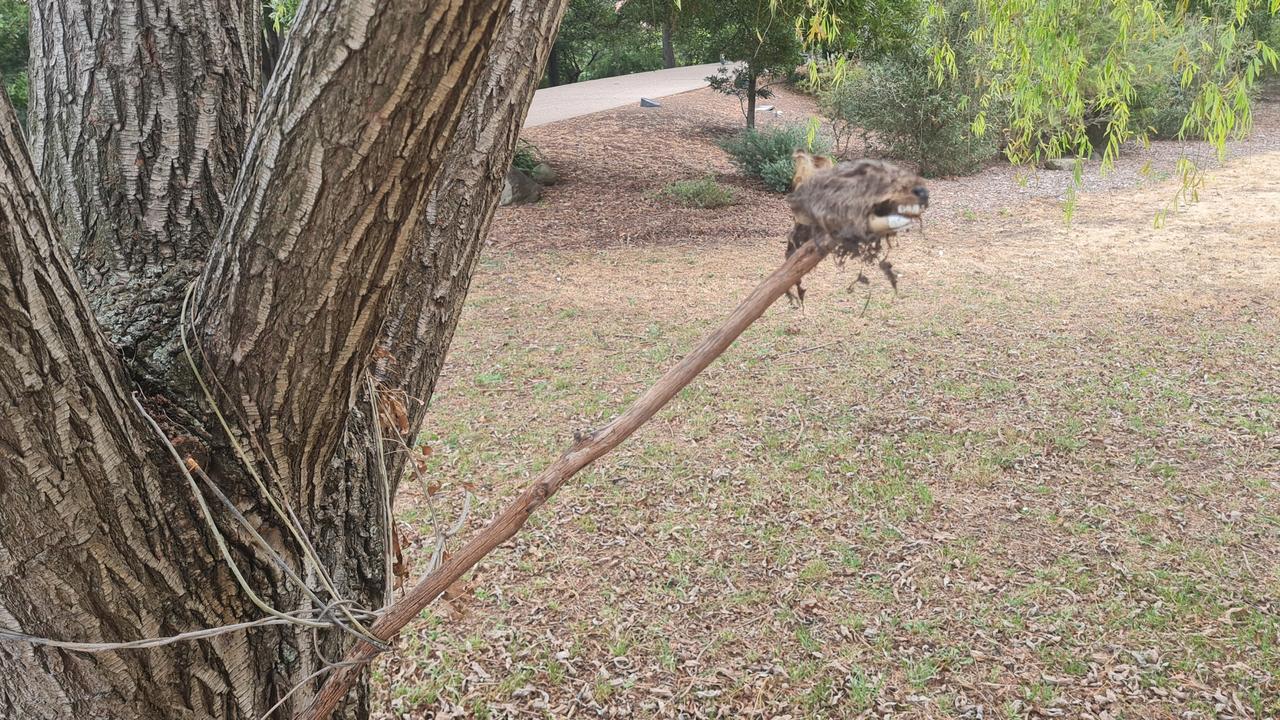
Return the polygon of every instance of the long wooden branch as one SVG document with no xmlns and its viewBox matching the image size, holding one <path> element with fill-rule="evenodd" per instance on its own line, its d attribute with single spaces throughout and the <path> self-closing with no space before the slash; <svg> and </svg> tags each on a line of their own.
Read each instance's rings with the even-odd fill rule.
<svg viewBox="0 0 1280 720">
<path fill-rule="evenodd" d="M 522 528 L 530 516 L 579 471 L 617 446 L 644 424 L 718 357 L 780 297 L 823 259 L 827 253 L 811 241 L 797 251 L 779 268 L 754 289 L 725 322 L 612 422 L 575 443 L 554 463 L 540 473 L 528 487 L 478 534 L 386 611 L 372 628 L 373 634 L 384 640 L 391 640 L 430 603 L 492 551 L 511 538 Z M 329 678 L 311 705 L 299 715 L 300 720 L 327 720 L 333 710 L 355 683 L 367 662 L 379 652 L 373 645 L 361 641 Z"/>
</svg>

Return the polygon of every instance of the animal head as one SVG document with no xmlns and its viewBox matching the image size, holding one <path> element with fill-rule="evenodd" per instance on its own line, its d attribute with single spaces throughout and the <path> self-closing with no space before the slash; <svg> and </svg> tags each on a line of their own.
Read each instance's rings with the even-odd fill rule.
<svg viewBox="0 0 1280 720">
<path fill-rule="evenodd" d="M 928 192 L 918 175 L 886 162 L 866 159 L 833 164 L 828 159 L 797 150 L 795 154 L 795 186 L 788 199 L 798 225 L 809 225 L 819 238 L 831 238 L 837 242 L 837 251 L 867 257 L 880 252 L 880 241 L 917 222 L 928 205 Z"/>
</svg>

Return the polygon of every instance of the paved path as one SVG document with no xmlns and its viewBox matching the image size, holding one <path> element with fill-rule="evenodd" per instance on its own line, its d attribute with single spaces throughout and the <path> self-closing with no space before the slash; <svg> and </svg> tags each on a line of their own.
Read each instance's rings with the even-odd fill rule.
<svg viewBox="0 0 1280 720">
<path fill-rule="evenodd" d="M 657 98 L 701 88 L 707 84 L 705 78 L 715 73 L 719 67 L 718 63 L 631 74 L 536 90 L 524 127 L 532 127 L 631 104 L 639 104 L 641 97 Z"/>
</svg>

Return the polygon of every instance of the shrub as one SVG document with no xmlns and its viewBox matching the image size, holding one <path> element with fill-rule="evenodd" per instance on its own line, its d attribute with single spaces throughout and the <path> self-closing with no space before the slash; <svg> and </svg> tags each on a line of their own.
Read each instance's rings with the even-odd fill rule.
<svg viewBox="0 0 1280 720">
<path fill-rule="evenodd" d="M 521 139 L 517 143 L 512 163 L 514 167 L 522 171 L 526 174 L 532 174 L 533 168 L 544 161 L 541 152 L 531 143 L 525 140 Z"/>
<path fill-rule="evenodd" d="M 772 191 L 785 192 L 789 190 L 793 172 L 793 154 L 796 149 L 805 149 L 821 154 L 829 150 L 828 144 L 821 137 L 815 137 L 813 143 L 809 142 L 809 133 L 802 127 L 780 127 L 744 131 L 722 141 L 719 145 L 731 156 L 733 163 L 749 175 L 760 178 Z"/>
<path fill-rule="evenodd" d="M 1135 97 L 1131 109 L 1133 116 L 1132 124 L 1134 132 L 1149 130 L 1153 139 L 1171 139 L 1177 137 L 1184 121 L 1190 111 L 1197 92 L 1194 87 L 1184 88 L 1177 76 L 1162 79 L 1155 79 L 1139 84 L 1135 84 Z"/>
<path fill-rule="evenodd" d="M 25 122 L 26 113 L 29 100 L 29 78 L 25 70 L 4 78 L 5 82 L 3 88 L 0 88 L 0 92 L 6 92 L 20 119 Z"/>
<path fill-rule="evenodd" d="M 1185 23 L 1171 29 L 1168 35 L 1145 44 L 1134 60 L 1135 73 L 1132 79 L 1134 95 L 1130 102 L 1131 129 L 1135 132 L 1149 131 L 1153 139 L 1171 139 L 1178 136 L 1205 79 L 1205 71 L 1198 73 L 1191 85 L 1183 86 L 1179 67 L 1188 63 L 1208 69 L 1217 62 L 1217 51 L 1213 45 L 1216 37 L 1203 25 Z M 1253 50 L 1249 27 L 1240 31 L 1246 37 L 1238 42 L 1237 49 L 1226 64 L 1231 67 L 1242 67 Z"/>
<path fill-rule="evenodd" d="M 821 104 L 826 115 L 832 119 L 836 137 L 847 146 L 853 128 L 857 128 L 868 146 L 878 153 L 915 164 L 923 176 L 972 174 L 997 153 L 998 144 L 993 132 L 980 137 L 971 132 L 970 126 L 976 114 L 963 90 L 973 86 L 961 78 L 946 80 L 941 87 L 929 75 L 929 58 L 922 48 L 914 48 L 867 63 L 859 70 L 847 74 L 845 82 L 824 95 Z M 988 126 L 1000 127 L 988 118 Z"/>
<path fill-rule="evenodd" d="M 699 179 L 678 181 L 667 185 L 660 194 L 669 198 L 683 206 L 708 209 L 726 206 L 733 203 L 734 197 L 732 190 L 719 184 L 712 174 Z"/>
<path fill-rule="evenodd" d="M 843 80 L 845 72 L 850 68 L 854 67 L 854 62 L 843 56 L 832 57 L 825 56 L 814 59 L 798 70 L 798 76 L 793 83 L 796 90 L 819 98 L 828 89 L 840 84 Z"/>
</svg>

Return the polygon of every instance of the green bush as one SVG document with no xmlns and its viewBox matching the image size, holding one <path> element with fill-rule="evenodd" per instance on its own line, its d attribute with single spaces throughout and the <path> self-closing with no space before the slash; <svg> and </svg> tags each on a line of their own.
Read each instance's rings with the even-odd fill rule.
<svg viewBox="0 0 1280 720">
<path fill-rule="evenodd" d="M 678 181 L 667 185 L 660 194 L 673 200 L 682 206 L 708 209 L 731 205 L 735 199 L 732 190 L 719 184 L 712 174 L 699 179 Z"/>
<path fill-rule="evenodd" d="M 962 79 L 948 80 L 940 87 L 929 75 L 929 58 L 920 47 L 865 63 L 858 71 L 848 73 L 843 84 L 826 93 L 821 100 L 822 111 L 832 120 L 835 137 L 844 144 L 856 131 L 872 151 L 916 165 L 921 174 L 928 177 L 971 174 L 997 154 L 998 144 L 994 132 L 978 137 L 969 129 L 976 114 L 964 90 L 973 86 Z M 1000 127 L 1000 123 L 987 120 L 990 127 Z"/>
<path fill-rule="evenodd" d="M 27 72 L 23 70 L 10 76 L 6 76 L 3 91 L 7 92 L 9 100 L 18 114 L 20 119 L 25 118 L 27 108 L 29 100 L 29 78 Z"/>
<path fill-rule="evenodd" d="M 1131 108 L 1133 130 L 1136 132 L 1149 131 L 1153 139 L 1172 139 L 1177 137 L 1184 121 L 1191 109 L 1196 93 L 1195 88 L 1183 88 L 1180 81 L 1176 76 L 1162 79 L 1155 78 L 1140 84 L 1135 84 L 1135 97 Z"/>
<path fill-rule="evenodd" d="M 843 56 L 817 58 L 800 68 L 794 84 L 795 89 L 812 96 L 819 97 L 828 89 L 841 83 L 847 70 L 855 66 L 853 61 Z"/>
<path fill-rule="evenodd" d="M 828 153 L 829 147 L 824 139 L 817 137 L 810 144 L 807 130 L 800 127 L 780 127 L 757 130 L 746 130 L 720 142 L 720 146 L 730 155 L 733 163 L 749 175 L 760 178 L 772 191 L 785 192 L 789 191 L 793 173 L 793 154 L 796 149 L 804 149 L 820 154 Z"/>
<path fill-rule="evenodd" d="M 1132 81 L 1135 96 L 1130 100 L 1131 129 L 1138 133 L 1149 131 L 1152 139 L 1172 139 L 1178 136 L 1205 79 L 1203 70 L 1187 87 L 1182 86 L 1180 65 L 1190 62 L 1202 68 L 1210 68 L 1218 61 L 1213 44 L 1215 38 L 1208 28 L 1197 24 L 1185 23 L 1172 29 L 1169 35 L 1146 44 L 1133 63 L 1135 71 Z M 1254 50 L 1253 29 L 1246 26 L 1228 65 L 1232 67 L 1242 67 Z M 1271 30 L 1267 25 L 1258 29 L 1265 34 Z"/>
<path fill-rule="evenodd" d="M 534 167 L 543 162 L 543 157 L 540 151 L 531 143 L 522 139 L 517 141 L 515 152 L 513 159 L 513 166 L 527 174 L 531 174 Z"/>
<path fill-rule="evenodd" d="M 0 0 L 0 77 L 3 81 L 0 92 L 6 92 L 21 119 L 25 114 L 28 97 L 28 82 L 27 71 L 29 8 L 27 3 L 21 0 Z"/>
</svg>

